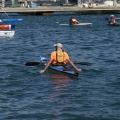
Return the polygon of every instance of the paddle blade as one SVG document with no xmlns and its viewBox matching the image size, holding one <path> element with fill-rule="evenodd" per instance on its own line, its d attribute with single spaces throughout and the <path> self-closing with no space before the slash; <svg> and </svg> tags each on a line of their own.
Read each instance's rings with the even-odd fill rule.
<svg viewBox="0 0 120 120">
<path fill-rule="evenodd" d="M 41 63 L 39 62 L 28 62 L 24 65 L 28 66 L 32 66 L 39 65 Z"/>
<path fill-rule="evenodd" d="M 109 20 L 110 19 L 106 17 L 105 20 Z"/>
<path fill-rule="evenodd" d="M 85 62 L 73 62 L 76 64 L 84 65 L 91 66 L 92 64 L 93 63 Z"/>
</svg>

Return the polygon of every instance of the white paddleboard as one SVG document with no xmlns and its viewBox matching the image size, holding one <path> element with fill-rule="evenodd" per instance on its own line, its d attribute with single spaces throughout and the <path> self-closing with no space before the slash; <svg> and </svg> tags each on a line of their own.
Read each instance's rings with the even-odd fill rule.
<svg viewBox="0 0 120 120">
<path fill-rule="evenodd" d="M 73 25 L 67 24 L 58 24 L 60 25 L 67 26 L 71 25 L 69 26 L 85 26 L 92 25 L 92 23 L 80 23 L 78 24 Z"/>
</svg>

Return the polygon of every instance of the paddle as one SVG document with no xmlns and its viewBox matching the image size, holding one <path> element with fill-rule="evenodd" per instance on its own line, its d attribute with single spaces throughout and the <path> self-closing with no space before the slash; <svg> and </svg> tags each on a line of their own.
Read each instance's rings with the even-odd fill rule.
<svg viewBox="0 0 120 120">
<path fill-rule="evenodd" d="M 43 63 L 39 62 L 28 62 L 24 64 L 27 66 L 35 66 Z M 74 62 L 74 64 L 78 64 L 90 66 L 93 64 L 86 62 Z"/>
<path fill-rule="evenodd" d="M 120 18 L 115 18 L 116 20 L 120 20 Z"/>
<path fill-rule="evenodd" d="M 120 18 L 115 18 L 115 20 L 120 20 Z M 105 20 L 109 20 L 110 19 L 106 17 Z"/>
<path fill-rule="evenodd" d="M 110 19 L 106 17 L 105 20 L 109 20 Z"/>
<path fill-rule="evenodd" d="M 74 62 L 74 64 L 77 64 L 90 66 L 92 65 L 92 63 L 86 62 Z"/>
<path fill-rule="evenodd" d="M 33 66 L 41 64 L 41 62 L 28 62 L 24 64 L 27 66 Z"/>
</svg>

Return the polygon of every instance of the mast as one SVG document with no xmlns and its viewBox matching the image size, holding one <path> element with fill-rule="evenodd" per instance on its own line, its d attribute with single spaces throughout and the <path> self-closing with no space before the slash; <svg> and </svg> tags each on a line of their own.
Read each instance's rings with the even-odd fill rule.
<svg viewBox="0 0 120 120">
<path fill-rule="evenodd" d="M 80 7 L 82 3 L 81 4 L 81 0 L 78 0 L 78 7 Z"/>
<path fill-rule="evenodd" d="M 2 0 L 2 8 L 6 7 L 5 6 L 5 0 Z"/>
<path fill-rule="evenodd" d="M 116 6 L 116 0 L 113 0 L 113 6 Z"/>
</svg>

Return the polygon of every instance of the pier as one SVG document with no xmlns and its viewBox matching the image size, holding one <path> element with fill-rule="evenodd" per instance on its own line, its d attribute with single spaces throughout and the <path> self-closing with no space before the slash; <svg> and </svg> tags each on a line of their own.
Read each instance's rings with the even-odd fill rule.
<svg viewBox="0 0 120 120">
<path fill-rule="evenodd" d="M 82 14 L 97 13 L 120 13 L 120 6 L 98 6 L 91 8 L 86 7 L 70 6 L 65 7 L 67 6 L 39 6 L 35 8 L 25 8 L 19 7 L 11 8 L 7 7 L 9 8 L 2 8 L 0 9 L 0 13 L 16 13 L 20 14 L 33 15 L 51 15 L 55 12 L 74 12 Z"/>
</svg>

